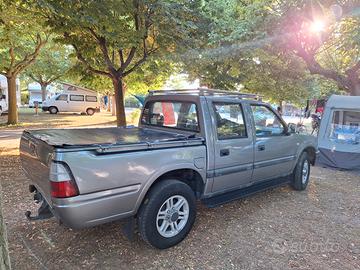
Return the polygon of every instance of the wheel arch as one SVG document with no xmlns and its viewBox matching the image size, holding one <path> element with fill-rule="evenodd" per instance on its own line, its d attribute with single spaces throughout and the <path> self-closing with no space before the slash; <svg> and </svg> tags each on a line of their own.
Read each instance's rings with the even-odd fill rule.
<svg viewBox="0 0 360 270">
<path fill-rule="evenodd" d="M 160 173 L 153 177 L 147 182 L 142 190 L 135 207 L 135 212 L 136 214 L 145 199 L 147 194 L 151 189 L 155 185 L 163 180 L 168 179 L 173 179 L 178 180 L 185 183 L 189 185 L 194 192 L 196 198 L 200 198 L 200 197 L 204 190 L 205 186 L 205 182 L 203 177 L 200 172 L 195 167 L 189 166 L 181 167 L 177 168 L 169 169 Z"/>
<path fill-rule="evenodd" d="M 316 148 L 312 146 L 308 146 L 301 152 L 305 152 L 307 153 L 310 160 L 310 163 L 313 165 L 315 165 L 316 157 Z"/>
</svg>

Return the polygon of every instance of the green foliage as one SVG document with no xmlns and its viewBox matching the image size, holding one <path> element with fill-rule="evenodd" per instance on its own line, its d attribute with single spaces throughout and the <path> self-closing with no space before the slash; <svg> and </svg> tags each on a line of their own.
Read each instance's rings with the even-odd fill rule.
<svg viewBox="0 0 360 270">
<path fill-rule="evenodd" d="M 67 73 L 71 67 L 72 63 L 69 55 L 72 51 L 72 47 L 66 46 L 52 42 L 48 42 L 40 53 L 35 63 L 26 71 L 26 75 L 35 81 L 43 85 L 48 85 L 57 80 L 66 78 Z"/>
<path fill-rule="evenodd" d="M 44 28 L 39 23 L 39 19 L 32 8 L 32 1 L 25 2 L 16 0 L 12 1 L 2 0 L 0 3 L 0 73 L 8 76 L 13 74 L 16 75 L 23 71 L 27 66 L 33 63 L 42 46 L 44 45 L 48 37 L 44 32 Z"/>
</svg>

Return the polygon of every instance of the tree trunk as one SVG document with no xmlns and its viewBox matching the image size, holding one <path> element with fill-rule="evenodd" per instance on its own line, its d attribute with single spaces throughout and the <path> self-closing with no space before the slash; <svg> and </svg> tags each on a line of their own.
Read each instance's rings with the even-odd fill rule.
<svg viewBox="0 0 360 270">
<path fill-rule="evenodd" d="M 108 103 L 107 104 L 107 112 L 111 112 L 111 96 L 109 93 L 107 96 Z"/>
<path fill-rule="evenodd" d="M 18 122 L 17 100 L 16 81 L 16 75 L 11 75 L 13 76 L 7 77 L 8 95 L 8 120 L 7 124 L 17 124 Z"/>
<path fill-rule="evenodd" d="M 118 127 L 122 126 L 126 126 L 126 119 L 124 103 L 123 83 L 121 78 L 113 78 L 113 83 L 115 95 L 116 113 L 116 117 L 117 125 Z"/>
<path fill-rule="evenodd" d="M 116 115 L 116 111 L 115 96 L 113 95 L 111 95 L 111 108 L 112 116 L 115 116 Z"/>
<path fill-rule="evenodd" d="M 42 97 L 42 101 L 46 100 L 47 96 L 47 92 L 46 87 L 47 89 L 47 84 L 41 84 L 41 91 Z"/>
<path fill-rule="evenodd" d="M 353 96 L 360 96 L 360 81 L 357 83 L 352 85 L 351 92 L 349 93 Z"/>
</svg>

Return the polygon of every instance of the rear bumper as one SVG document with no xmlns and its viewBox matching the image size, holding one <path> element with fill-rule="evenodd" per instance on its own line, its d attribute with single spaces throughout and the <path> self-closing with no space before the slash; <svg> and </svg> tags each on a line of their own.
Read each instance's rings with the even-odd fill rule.
<svg viewBox="0 0 360 270">
<path fill-rule="evenodd" d="M 42 106 L 42 111 L 49 111 L 49 107 L 47 106 Z"/>
<path fill-rule="evenodd" d="M 135 185 L 109 190 L 81 195 L 75 197 L 63 199 L 53 198 L 52 201 L 52 209 L 57 219 L 67 227 L 78 229 L 97 225 L 132 216 L 135 214 L 135 205 L 140 193 L 140 184 Z"/>
</svg>

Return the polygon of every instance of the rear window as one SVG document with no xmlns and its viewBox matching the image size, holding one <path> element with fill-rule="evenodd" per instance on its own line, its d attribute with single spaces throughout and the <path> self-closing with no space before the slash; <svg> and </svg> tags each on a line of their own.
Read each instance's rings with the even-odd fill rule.
<svg viewBox="0 0 360 270">
<path fill-rule="evenodd" d="M 70 95 L 70 101 L 84 101 L 84 96 L 82 95 Z"/>
<path fill-rule="evenodd" d="M 166 101 L 158 101 L 154 102 L 147 102 L 144 109 L 142 114 L 141 123 L 146 125 L 157 126 L 172 128 L 191 131 L 199 131 L 197 108 L 195 103 L 188 102 Z"/>
<path fill-rule="evenodd" d="M 92 96 L 86 95 L 86 98 L 85 98 L 87 102 L 97 102 L 97 97 L 96 96 Z"/>
</svg>

